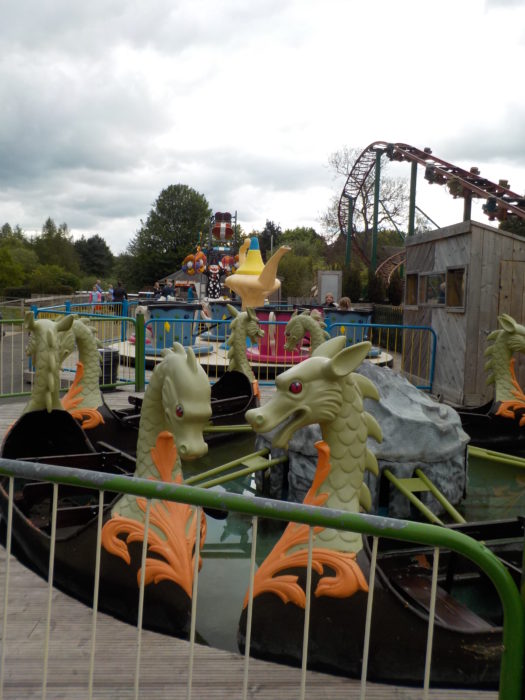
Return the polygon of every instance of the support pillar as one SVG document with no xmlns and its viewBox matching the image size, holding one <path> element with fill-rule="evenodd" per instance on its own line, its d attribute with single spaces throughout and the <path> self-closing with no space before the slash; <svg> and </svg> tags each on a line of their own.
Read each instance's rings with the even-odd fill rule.
<svg viewBox="0 0 525 700">
<path fill-rule="evenodd" d="M 373 221 L 372 240 L 371 265 L 372 272 L 375 273 L 377 266 L 377 245 L 378 229 L 379 209 L 380 187 L 380 163 L 383 151 L 377 149 L 376 154 L 375 172 L 374 195 Z"/>
<path fill-rule="evenodd" d="M 347 231 L 346 246 L 345 263 L 345 267 L 349 268 L 351 264 L 351 254 L 352 238 L 353 222 L 354 200 L 351 196 L 344 195 L 348 202 L 348 210 Z"/>
<path fill-rule="evenodd" d="M 408 234 L 410 236 L 414 235 L 415 231 L 415 222 L 416 200 L 417 171 L 417 162 L 411 162 L 411 169 L 410 190 L 409 209 Z"/>
</svg>

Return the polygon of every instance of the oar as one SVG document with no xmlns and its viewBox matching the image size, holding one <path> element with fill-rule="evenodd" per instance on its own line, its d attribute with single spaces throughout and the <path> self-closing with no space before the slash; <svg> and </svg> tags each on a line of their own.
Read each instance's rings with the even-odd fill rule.
<svg viewBox="0 0 525 700">
<path fill-rule="evenodd" d="M 253 429 L 251 425 L 245 424 L 239 424 L 235 425 L 210 425 L 203 428 L 203 433 L 212 433 L 235 432 L 251 432 Z"/>
<path fill-rule="evenodd" d="M 221 474 L 245 462 L 246 459 L 258 457 L 262 457 L 269 454 L 270 450 L 267 448 L 260 449 L 260 451 L 246 455 L 237 459 L 188 478 L 189 479 L 184 480 L 184 484 L 189 485 L 193 485 L 197 482 L 207 478 Z"/>
<path fill-rule="evenodd" d="M 191 477 L 184 481 L 184 485 L 197 485 L 202 488 L 207 488 L 228 482 L 237 478 L 248 475 L 286 461 L 288 457 L 284 455 L 280 457 L 268 460 L 264 458 L 270 451 L 267 447 L 259 451 Z M 239 465 L 240 464 L 247 465 L 243 469 L 219 476 L 224 473 Z M 215 479 L 209 478 L 216 475 Z"/>
<path fill-rule="evenodd" d="M 249 466 L 244 469 L 202 483 L 198 484 L 200 488 L 210 488 L 214 486 L 222 484 L 240 477 L 249 475 L 277 464 L 287 461 L 288 457 L 286 455 L 269 460 L 264 460 L 264 462 L 255 466 Z"/>
</svg>

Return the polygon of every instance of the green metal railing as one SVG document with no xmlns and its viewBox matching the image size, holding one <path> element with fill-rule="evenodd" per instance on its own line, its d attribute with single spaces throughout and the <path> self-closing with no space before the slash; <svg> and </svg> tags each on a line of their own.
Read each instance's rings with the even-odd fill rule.
<svg viewBox="0 0 525 700">
<path fill-rule="evenodd" d="M 153 353 L 146 353 L 146 334 L 153 321 L 146 323 L 143 314 L 126 315 L 134 309 L 134 303 L 123 304 L 121 316 L 112 315 L 116 305 L 101 303 L 99 311 L 94 313 L 95 304 L 64 304 L 42 308 L 32 307 L 36 317 L 56 318 L 72 313 L 81 318 L 90 319 L 97 330 L 97 335 L 106 348 L 119 349 L 119 373 L 116 381 L 112 380 L 107 386 L 134 384 L 136 391 L 144 391 L 146 384 L 146 362 L 149 367 L 161 358 L 162 346 Z M 328 332 L 334 334 L 344 333 L 352 343 L 360 339 L 365 328 L 375 346 L 387 355 L 391 353 L 398 355 L 397 363 L 401 362 L 401 367 L 396 367 L 414 379 L 414 383 L 423 390 L 431 390 L 435 363 L 436 337 L 431 328 L 416 326 L 406 326 L 389 323 L 371 323 L 364 325 L 352 323 L 326 325 Z M 0 356 L 0 397 L 30 395 L 31 387 L 25 388 L 24 370 L 31 369 L 30 361 L 24 355 L 26 338 L 23 332 L 23 319 L 0 319 L 0 333 L 7 330 Z M 275 366 L 271 363 L 259 363 L 254 367 L 259 383 L 274 382 L 274 375 L 287 367 L 286 353 L 285 361 Z M 214 365 L 204 352 L 198 356 L 212 382 L 224 371 L 224 364 Z M 201 319 L 197 322 L 205 329 L 216 327 L 225 329 L 231 320 Z M 272 328 L 276 332 L 282 333 L 287 322 L 282 321 L 276 322 L 260 321 L 263 329 Z M 71 357 L 64 365 L 64 370 L 74 372 L 76 367 Z M 180 319 L 176 323 L 196 325 L 197 321 Z M 171 319 L 155 319 L 155 324 L 163 324 Z M 405 338 L 408 344 L 405 350 Z M 209 358 L 217 356 L 212 353 Z"/>
<path fill-rule="evenodd" d="M 0 474 L 14 478 L 26 478 L 135 495 L 153 499 L 161 499 L 255 516 L 342 530 L 448 549 L 464 556 L 476 564 L 491 580 L 501 600 L 503 612 L 503 646 L 500 671 L 499 696 L 500 700 L 521 700 L 524 651 L 524 611 L 520 593 L 510 574 L 501 561 L 483 544 L 459 532 L 437 526 L 369 515 L 355 514 L 324 508 L 207 490 L 201 488 L 49 465 L 0 459 Z"/>
</svg>

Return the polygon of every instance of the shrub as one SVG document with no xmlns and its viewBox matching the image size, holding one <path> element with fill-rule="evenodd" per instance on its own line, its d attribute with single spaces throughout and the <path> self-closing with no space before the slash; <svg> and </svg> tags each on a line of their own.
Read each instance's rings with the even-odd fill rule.
<svg viewBox="0 0 525 700">
<path fill-rule="evenodd" d="M 397 269 L 392 275 L 390 282 L 387 289 L 387 296 L 391 304 L 395 306 L 399 306 L 402 303 L 403 297 L 404 286 L 403 281 Z"/>
<path fill-rule="evenodd" d="M 13 298 L 30 298 L 31 294 L 30 288 L 26 286 L 17 286 L 15 287 L 5 287 L 3 290 L 3 296 Z"/>
<path fill-rule="evenodd" d="M 345 270 L 343 274 L 343 281 L 342 285 L 343 295 L 349 297 L 353 302 L 357 302 L 362 297 L 362 284 L 360 271 L 356 268 L 353 268 L 349 271 Z"/>
<path fill-rule="evenodd" d="M 368 284 L 367 297 L 369 302 L 378 303 L 382 303 L 385 299 L 385 288 L 383 280 L 373 272 L 369 269 L 368 276 Z"/>
</svg>

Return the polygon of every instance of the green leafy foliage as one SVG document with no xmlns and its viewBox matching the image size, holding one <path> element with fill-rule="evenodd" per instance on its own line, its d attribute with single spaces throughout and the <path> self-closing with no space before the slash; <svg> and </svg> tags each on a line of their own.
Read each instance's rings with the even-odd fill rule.
<svg viewBox="0 0 525 700">
<path fill-rule="evenodd" d="M 49 217 L 43 226 L 41 235 L 36 237 L 32 243 L 33 250 L 36 252 L 40 264 L 47 265 L 59 266 L 72 273 L 78 275 L 80 272 L 79 260 L 74 245 L 72 237 L 69 232 L 67 224 L 64 223 L 57 227 L 54 221 Z"/>
<path fill-rule="evenodd" d="M 507 231 L 521 236 L 525 236 L 525 220 L 517 217 L 518 216 L 513 216 L 503 221 L 499 225 L 499 229 Z"/>
<path fill-rule="evenodd" d="M 29 284 L 32 292 L 57 292 L 69 293 L 79 287 L 79 279 L 75 274 L 68 271 L 58 265 L 47 265 L 39 265 L 34 271 Z"/>
<path fill-rule="evenodd" d="M 74 246 L 80 261 L 80 266 L 83 273 L 92 274 L 99 278 L 109 275 L 113 269 L 114 257 L 109 247 L 101 236 L 97 234 L 88 238 L 82 237 L 74 242 Z"/>
<path fill-rule="evenodd" d="M 326 258 L 327 245 L 325 239 L 321 236 L 311 227 L 297 227 L 293 229 L 286 229 L 281 237 L 280 244 L 290 245 L 294 254 L 299 256 L 308 257 L 319 260 L 320 264 L 325 264 Z"/>
<path fill-rule="evenodd" d="M 398 270 L 395 270 L 391 277 L 390 282 L 387 289 L 387 296 L 391 304 L 395 306 L 399 306 L 402 302 L 403 298 L 403 292 L 404 288 L 403 281 L 400 275 Z"/>
<path fill-rule="evenodd" d="M 152 282 L 179 269 L 183 260 L 189 253 L 194 252 L 202 231 L 207 231 L 211 212 L 206 198 L 190 187 L 180 184 L 169 186 L 161 192 L 147 218 L 128 246 L 127 253 L 132 256 L 129 260 L 131 266 L 123 277 L 129 287 L 133 286 L 138 287 Z"/>
<path fill-rule="evenodd" d="M 24 280 L 24 275 L 22 266 L 18 263 L 14 261 L 8 249 L 2 249 L 0 252 L 0 289 L 4 290 L 7 286 L 16 286 L 21 285 Z"/>
<path fill-rule="evenodd" d="M 278 275 L 282 280 L 281 295 L 283 299 L 290 297 L 310 296 L 314 277 L 312 257 L 296 256 L 292 250 L 283 257 L 279 262 Z"/>
<path fill-rule="evenodd" d="M 375 275 L 375 273 L 370 270 L 368 273 L 368 284 L 367 295 L 368 301 L 375 303 L 383 303 L 385 299 L 386 295 L 384 283 L 381 277 Z"/>
<path fill-rule="evenodd" d="M 362 284 L 361 273 L 358 267 L 352 267 L 350 270 L 346 269 L 343 272 L 343 279 L 342 284 L 343 296 L 349 297 L 353 302 L 357 302 L 362 297 Z"/>
<path fill-rule="evenodd" d="M 258 234 L 259 246 L 263 260 L 266 261 L 271 257 L 271 251 L 275 251 L 281 244 L 282 232 L 280 226 L 269 220 L 266 220 L 265 228 Z"/>
</svg>

